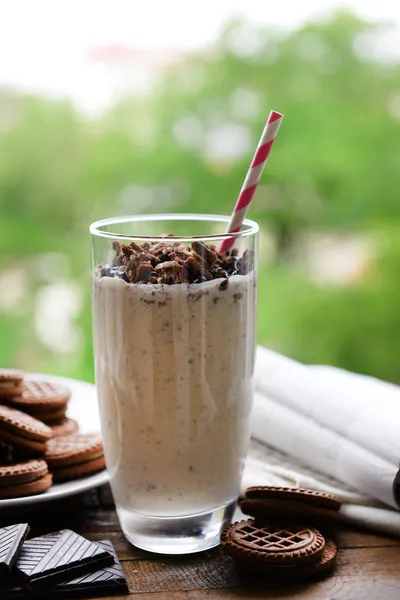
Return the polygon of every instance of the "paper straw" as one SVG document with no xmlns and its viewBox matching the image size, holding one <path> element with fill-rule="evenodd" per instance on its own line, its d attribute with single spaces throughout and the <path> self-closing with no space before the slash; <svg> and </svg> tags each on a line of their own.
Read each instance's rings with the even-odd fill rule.
<svg viewBox="0 0 400 600">
<path fill-rule="evenodd" d="M 273 144 L 276 137 L 283 118 L 282 114 L 275 111 L 271 111 L 245 179 L 235 206 L 226 233 L 234 233 L 240 231 L 248 209 L 262 174 Z M 235 244 L 235 238 L 226 238 L 222 243 L 219 251 L 222 253 L 230 249 Z"/>
</svg>

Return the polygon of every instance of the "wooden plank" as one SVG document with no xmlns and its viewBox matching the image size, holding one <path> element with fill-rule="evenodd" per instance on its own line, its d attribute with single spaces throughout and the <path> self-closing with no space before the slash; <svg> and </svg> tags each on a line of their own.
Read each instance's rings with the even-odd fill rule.
<svg viewBox="0 0 400 600">
<path fill-rule="evenodd" d="M 275 597 L 267 595 L 272 590 L 277 598 L 286 597 L 283 593 L 300 594 L 298 598 L 323 598 L 326 593 L 331 598 L 349 600 L 351 596 L 343 595 L 342 590 L 359 590 L 369 594 L 378 588 L 381 593 L 384 586 L 387 596 L 375 596 L 380 600 L 387 600 L 395 589 L 396 600 L 400 599 L 400 576 L 398 572 L 400 561 L 400 548 L 382 548 L 352 549 L 339 551 L 336 567 L 331 576 L 321 582 L 307 583 L 294 582 L 289 584 L 277 582 L 255 582 L 251 579 L 239 577 L 232 560 L 228 557 L 221 555 L 213 557 L 194 560 L 171 558 L 162 560 L 146 560 L 124 561 L 123 566 L 129 586 L 135 594 L 164 593 L 163 598 L 169 599 L 172 592 L 201 590 L 206 591 L 218 589 L 231 591 L 232 597 L 247 597 L 242 590 L 257 597 Z M 374 600 L 374 596 L 365 595 L 363 599 L 370 598 Z M 376 581 L 383 585 L 377 587 Z"/>
<path fill-rule="evenodd" d="M 204 558 L 193 561 L 182 559 L 173 558 L 162 560 L 145 560 L 124 562 L 123 567 L 130 587 L 135 593 L 146 592 L 162 592 L 166 593 L 170 591 L 201 589 L 205 590 L 219 588 L 232 588 L 240 585 L 240 580 L 231 559 L 220 554 L 216 557 Z"/>
<path fill-rule="evenodd" d="M 383 535 L 375 535 L 372 533 L 356 530 L 346 529 L 337 533 L 338 540 L 338 546 L 342 549 L 378 547 L 400 547 L 400 540 Z M 113 543 L 120 560 L 129 560 L 148 559 L 150 556 L 153 560 L 155 555 L 152 555 L 147 552 L 134 547 L 125 538 L 120 529 L 116 531 L 81 531 L 82 534 L 94 541 L 98 541 L 104 539 L 108 539 Z M 209 552 L 210 556 L 215 556 L 220 552 L 216 549 Z M 192 555 L 194 561 L 196 555 Z M 161 556 L 159 560 L 165 559 Z"/>
<path fill-rule="evenodd" d="M 203 590 L 178 591 L 166 593 L 146 593 L 130 596 L 118 596 L 117 600 L 130 600 L 134 598 L 140 600 L 219 600 L 399 600 L 399 588 L 393 587 L 391 581 L 377 581 L 359 582 L 355 581 L 343 582 L 321 582 L 300 587 L 292 586 L 283 587 L 269 586 L 262 590 L 254 590 L 237 588 L 233 590 L 216 589 L 207 591 Z M 103 600 L 116 600 L 117 597 L 108 597 Z"/>
</svg>

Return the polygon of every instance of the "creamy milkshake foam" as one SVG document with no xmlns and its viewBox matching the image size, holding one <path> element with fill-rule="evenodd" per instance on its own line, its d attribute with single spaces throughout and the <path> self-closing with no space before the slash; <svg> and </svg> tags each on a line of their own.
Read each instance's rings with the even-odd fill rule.
<svg viewBox="0 0 400 600">
<path fill-rule="evenodd" d="M 249 439 L 249 415 L 253 397 L 252 381 L 255 347 L 256 277 L 253 271 L 244 275 L 233 275 L 228 280 L 216 279 L 196 284 L 155 285 L 139 283 L 127 283 L 120 278 L 104 277 L 94 279 L 94 326 L 97 385 L 104 443 L 113 493 L 117 506 L 128 511 L 155 516 L 183 516 L 208 511 L 231 502 L 237 497 Z"/>
</svg>

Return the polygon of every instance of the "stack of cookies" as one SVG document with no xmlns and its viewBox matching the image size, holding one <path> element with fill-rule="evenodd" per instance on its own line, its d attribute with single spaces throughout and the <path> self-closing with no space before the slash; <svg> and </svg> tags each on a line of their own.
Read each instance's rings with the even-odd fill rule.
<svg viewBox="0 0 400 600">
<path fill-rule="evenodd" d="M 53 482 L 60 482 L 90 475 L 105 468 L 102 442 L 98 434 L 87 435 L 79 434 L 78 423 L 66 416 L 70 392 L 65 386 L 46 381 L 27 380 L 20 371 L 0 369 L 0 499 L 17 497 L 42 493 L 48 490 Z"/>
<path fill-rule="evenodd" d="M 46 381 L 36 381 L 24 379 L 23 373 L 15 370 L 0 370 L 0 403 L 5 404 L 20 411 L 30 415 L 44 423 L 57 432 L 57 435 L 69 435 L 78 431 L 78 424 L 74 421 L 66 417 L 67 406 L 70 396 L 70 390 L 64 386 Z"/>
<path fill-rule="evenodd" d="M 229 525 L 224 531 L 221 537 L 221 544 L 225 553 L 233 557 L 238 566 L 244 571 L 256 575 L 287 579 L 296 578 L 307 578 L 324 575 L 330 571 L 334 564 L 337 552 L 336 544 L 332 537 L 332 525 L 338 522 L 341 503 L 340 499 L 331 494 L 308 489 L 262 486 L 248 488 L 240 506 L 242 511 L 253 518 Z"/>
</svg>

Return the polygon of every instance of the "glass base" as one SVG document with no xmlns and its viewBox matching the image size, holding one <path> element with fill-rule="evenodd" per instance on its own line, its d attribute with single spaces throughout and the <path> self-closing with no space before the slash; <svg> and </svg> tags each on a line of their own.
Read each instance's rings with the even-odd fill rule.
<svg viewBox="0 0 400 600">
<path fill-rule="evenodd" d="M 207 550 L 218 545 L 220 541 L 220 535 L 225 526 L 230 523 L 236 506 L 236 499 L 228 505 L 217 508 L 210 512 L 178 517 L 158 517 L 142 515 L 117 506 L 117 512 L 122 530 L 127 540 L 137 547 L 151 552 L 171 555 L 188 554 Z"/>
</svg>

